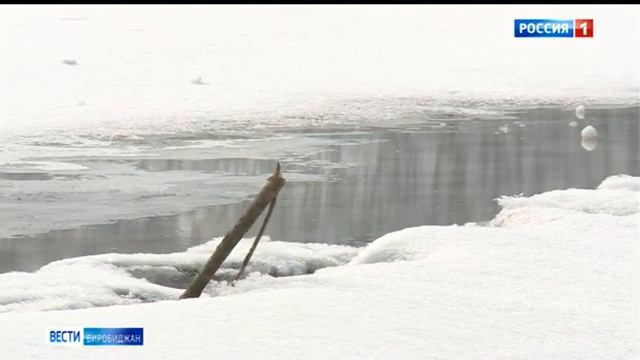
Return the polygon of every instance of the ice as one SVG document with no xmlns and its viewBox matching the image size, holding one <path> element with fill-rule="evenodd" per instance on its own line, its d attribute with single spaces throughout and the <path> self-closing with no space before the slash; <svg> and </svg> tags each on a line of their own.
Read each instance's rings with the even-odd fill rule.
<svg viewBox="0 0 640 360">
<path fill-rule="evenodd" d="M 246 147 L 248 146 L 243 145 L 241 141 L 227 140 L 195 140 L 191 141 L 185 141 L 183 145 L 177 146 L 167 146 L 162 149 L 168 150 L 185 149 L 192 149 L 220 147 L 239 148 Z"/>
<path fill-rule="evenodd" d="M 89 168 L 81 165 L 69 163 L 62 162 L 46 161 L 9 161 L 4 163 L 0 162 L 0 167 L 4 170 L 31 170 L 54 171 L 72 171 L 85 170 Z"/>
</svg>

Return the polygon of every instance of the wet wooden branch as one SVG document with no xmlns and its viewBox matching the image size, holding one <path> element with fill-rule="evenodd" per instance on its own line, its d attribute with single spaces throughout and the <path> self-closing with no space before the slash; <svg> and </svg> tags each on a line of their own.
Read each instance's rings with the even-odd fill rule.
<svg viewBox="0 0 640 360">
<path fill-rule="evenodd" d="M 272 201 L 279 191 L 284 185 L 285 181 L 280 172 L 280 164 L 278 163 L 275 171 L 266 184 L 231 230 L 227 233 L 194 281 L 184 292 L 179 299 L 199 297 L 206 286 L 213 277 L 219 268 L 237 244 L 243 237 L 267 206 Z"/>
<path fill-rule="evenodd" d="M 271 201 L 270 205 L 262 225 L 250 249 L 245 258 L 239 271 L 236 276 L 235 281 L 239 280 L 242 275 L 252 256 L 261 238 L 270 218 L 277 199 L 277 192 Z"/>
</svg>

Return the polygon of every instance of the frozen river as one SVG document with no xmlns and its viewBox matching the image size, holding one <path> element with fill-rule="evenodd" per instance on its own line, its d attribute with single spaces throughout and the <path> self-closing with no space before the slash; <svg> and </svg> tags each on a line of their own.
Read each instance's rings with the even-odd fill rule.
<svg viewBox="0 0 640 360">
<path fill-rule="evenodd" d="M 401 125 L 350 129 L 281 130 L 255 134 L 218 135 L 211 133 L 116 140 L 104 147 L 116 151 L 131 151 L 127 156 L 81 156 L 83 149 L 67 145 L 42 144 L 71 155 L 26 163 L 31 169 L 7 168 L 0 171 L 0 186 L 3 190 L 0 229 L 0 271 L 32 270 L 57 259 L 110 252 L 123 253 L 163 253 L 179 251 L 225 234 L 242 213 L 249 198 L 259 190 L 279 160 L 283 163 L 287 184 L 282 192 L 267 231 L 272 239 L 293 242 L 318 242 L 360 246 L 386 233 L 411 226 L 461 224 L 486 221 L 494 217 L 498 208 L 495 199 L 503 195 L 532 194 L 564 188 L 594 188 L 607 176 L 618 174 L 639 175 L 639 111 L 637 107 L 589 109 L 586 120 L 577 119 L 572 109 L 534 109 L 510 112 L 500 117 L 479 120 L 447 118 L 446 114 L 418 117 Z M 600 132 L 595 149 L 588 151 L 581 144 L 580 130 L 590 123 Z M 85 151 L 99 152 L 101 144 Z"/>
</svg>

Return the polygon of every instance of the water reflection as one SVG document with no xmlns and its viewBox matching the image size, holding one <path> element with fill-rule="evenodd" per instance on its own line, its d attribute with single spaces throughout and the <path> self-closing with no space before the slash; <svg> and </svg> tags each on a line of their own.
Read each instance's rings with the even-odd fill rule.
<svg viewBox="0 0 640 360">
<path fill-rule="evenodd" d="M 570 187 L 594 188 L 607 176 L 620 173 L 639 175 L 639 113 L 636 109 L 590 110 L 589 122 L 598 129 L 600 145 L 589 152 L 583 150 L 579 128 L 566 126 L 575 116 L 572 111 L 542 110 L 523 112 L 516 121 L 451 122 L 443 131 L 415 128 L 377 130 L 373 136 L 385 140 L 360 145 L 334 146 L 305 160 L 310 164 L 347 164 L 349 166 L 307 167 L 307 172 L 320 171 L 330 174 L 335 181 L 288 183 L 281 194 L 267 231 L 272 238 L 285 241 L 363 244 L 385 233 L 411 226 L 426 224 L 445 225 L 487 220 L 495 215 L 497 207 L 493 199 L 502 195 L 529 194 Z M 225 233 L 239 217 L 248 202 L 197 209 L 176 215 L 120 221 L 113 224 L 88 226 L 23 238 L 0 240 L 0 272 L 15 270 L 33 270 L 55 259 L 107 252 L 165 252 L 180 251 Z M 276 160 L 234 159 L 176 160 L 141 160 L 138 167 L 150 171 L 185 170 L 255 175 L 270 173 Z M 285 164 L 285 177 L 287 168 L 304 170 L 304 164 Z M 504 125 L 510 125 L 507 134 L 496 130 Z"/>
</svg>

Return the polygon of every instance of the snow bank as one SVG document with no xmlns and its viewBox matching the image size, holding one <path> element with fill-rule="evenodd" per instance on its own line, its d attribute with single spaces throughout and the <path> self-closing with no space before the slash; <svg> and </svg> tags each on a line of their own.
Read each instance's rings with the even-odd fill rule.
<svg viewBox="0 0 640 360">
<path fill-rule="evenodd" d="M 604 180 L 598 187 L 598 189 L 619 190 L 626 190 L 631 191 L 640 192 L 640 182 L 636 181 L 634 178 L 627 175 L 619 175 L 617 176 L 611 176 Z"/>
<path fill-rule="evenodd" d="M 457 242 L 475 242 L 481 239 L 501 239 L 505 242 L 520 238 L 536 237 L 548 232 L 550 239 L 555 239 L 554 232 L 581 231 L 592 226 L 594 222 L 600 223 L 604 229 L 623 226 L 623 230 L 634 230 L 640 209 L 640 178 L 623 175 L 609 177 L 604 180 L 597 190 L 573 189 L 551 191 L 529 197 L 501 197 L 498 202 L 502 209 L 487 227 L 470 224 L 461 227 L 455 225 L 447 227 L 430 226 L 409 228 L 382 236 L 364 249 L 350 263 L 359 264 L 422 259 L 426 257 L 433 258 L 433 253 L 443 248 L 448 248 Z M 617 228 L 611 231 L 621 230 Z"/>
<path fill-rule="evenodd" d="M 629 215 L 637 212 L 640 205 L 640 199 L 633 195 L 638 195 L 633 191 L 628 191 L 629 187 L 635 185 L 622 185 L 628 187 L 617 190 L 608 190 L 608 185 L 596 192 L 590 190 L 574 189 L 552 191 L 530 197 L 503 197 L 498 200 L 501 207 L 509 210 L 528 207 L 551 209 L 561 209 L 598 214 L 625 215 Z"/>
<path fill-rule="evenodd" d="M 202 358 L 320 358 L 422 359 L 426 357 L 456 359 L 501 358 L 535 359 L 546 358 L 638 358 L 638 251 L 640 212 L 637 207 L 639 177 L 618 176 L 605 179 L 597 190 L 558 190 L 526 198 L 503 198 L 500 202 L 505 206 L 493 222 L 485 226 L 421 226 L 387 234 L 362 249 L 310 244 L 264 243 L 258 249 L 255 259 L 265 267 L 232 287 L 221 283 L 207 288 L 207 296 L 197 299 L 65 311 L 0 313 L 0 331 L 0 357 L 65 358 Z M 77 296 L 85 285 L 87 293 L 94 293 L 112 278 L 117 288 L 157 295 L 159 287 L 125 274 L 136 268 L 168 266 L 170 272 L 195 266 L 214 245 L 214 241 L 179 254 L 159 255 L 104 255 L 65 260 L 48 265 L 34 274 L 10 274 L 0 277 L 4 310 L 28 310 L 30 305 L 9 305 L 16 300 L 29 300 L 15 289 L 17 280 L 29 280 L 31 297 L 53 291 L 50 282 L 60 281 L 60 295 L 70 292 L 67 298 Z M 48 328 L 63 327 L 103 326 L 137 326 L 145 328 L 145 346 L 136 349 L 63 347 L 48 344 L 43 334 Z M 274 278 L 263 271 L 280 261 L 288 273 L 300 273 L 327 265 L 344 265 L 320 269 L 309 275 Z M 160 298 L 180 293 L 163 286 Z M 95 287 L 81 278 L 85 276 L 103 284 Z M 42 300 L 41 309 L 56 301 Z M 70 291 L 72 282 L 77 281 L 78 291 Z"/>
<path fill-rule="evenodd" d="M 19 311 L 71 309 L 175 299 L 181 294 L 184 287 L 191 282 L 221 240 L 217 238 L 181 253 L 161 254 L 106 254 L 73 258 L 53 262 L 32 273 L 16 272 L 0 274 L 0 312 Z M 272 242 L 265 236 L 245 273 L 257 272 L 274 276 L 287 276 L 313 273 L 320 268 L 345 264 L 356 252 L 355 248 L 333 245 Z M 216 275 L 219 280 L 230 280 L 234 278 L 253 239 L 243 239 Z"/>
</svg>

